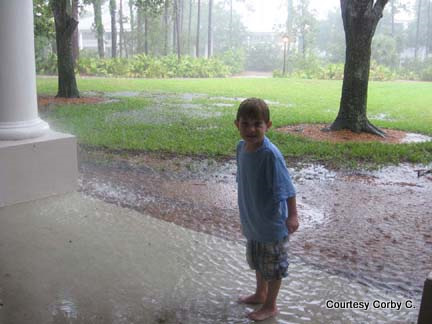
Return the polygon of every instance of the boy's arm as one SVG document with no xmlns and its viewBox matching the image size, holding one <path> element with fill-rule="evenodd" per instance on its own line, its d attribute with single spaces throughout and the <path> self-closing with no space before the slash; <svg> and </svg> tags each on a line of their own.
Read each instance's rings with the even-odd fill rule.
<svg viewBox="0 0 432 324">
<path fill-rule="evenodd" d="M 286 220 L 286 226 L 290 234 L 295 232 L 299 228 L 299 224 L 297 214 L 296 198 L 295 196 L 287 199 L 288 215 L 287 219 Z"/>
</svg>

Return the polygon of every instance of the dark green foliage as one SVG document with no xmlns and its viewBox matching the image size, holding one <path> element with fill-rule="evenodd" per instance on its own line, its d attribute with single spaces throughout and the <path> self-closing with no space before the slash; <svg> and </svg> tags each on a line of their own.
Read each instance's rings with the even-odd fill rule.
<svg viewBox="0 0 432 324">
<path fill-rule="evenodd" d="M 226 77 L 232 74 L 241 71 L 241 61 L 240 54 L 228 53 L 226 55 L 209 59 L 201 58 L 194 58 L 186 56 L 179 62 L 176 56 L 172 55 L 163 57 L 156 57 L 140 54 L 128 59 L 126 58 L 115 58 L 99 59 L 93 55 L 81 55 L 77 63 L 76 71 L 82 75 L 103 76 L 126 77 L 153 78 L 171 78 L 176 77 L 197 78 Z M 56 56 L 53 54 L 43 59 L 37 60 L 37 72 L 40 74 L 57 74 L 56 61 Z M 230 67 L 228 64 L 234 64 Z"/>
<path fill-rule="evenodd" d="M 246 64 L 246 69 L 254 71 L 271 71 L 277 68 L 281 67 L 283 62 L 282 55 L 279 45 L 274 42 L 266 42 L 252 45 L 247 49 Z"/>
</svg>

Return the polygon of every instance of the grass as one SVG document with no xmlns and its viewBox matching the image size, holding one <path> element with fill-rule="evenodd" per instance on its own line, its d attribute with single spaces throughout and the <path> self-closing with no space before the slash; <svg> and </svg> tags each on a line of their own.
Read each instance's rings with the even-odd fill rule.
<svg viewBox="0 0 432 324">
<path fill-rule="evenodd" d="M 172 152 L 170 153 L 215 156 L 234 156 L 235 145 L 239 138 L 233 122 L 240 99 L 253 96 L 272 101 L 270 106 L 274 128 L 288 124 L 309 123 L 331 123 L 337 115 L 341 89 L 341 81 L 277 79 L 179 79 L 161 80 L 157 79 L 81 78 L 77 82 L 81 92 L 144 92 L 138 97 L 118 97 L 119 101 L 105 104 L 77 105 L 63 105 L 41 116 L 55 129 L 75 134 L 81 144 L 119 150 Z M 286 134 L 270 131 L 267 135 L 281 150 L 286 157 L 304 161 L 317 161 L 339 165 L 368 164 L 372 165 L 395 164 L 402 162 L 432 163 L 432 143 L 390 145 L 378 143 L 362 143 L 334 144 L 309 140 Z M 432 136 L 432 83 L 412 82 L 371 82 L 369 87 L 368 116 L 376 126 L 420 133 Z M 55 94 L 57 87 L 57 79 L 40 77 L 37 81 L 39 94 Z M 188 99 L 180 94 L 201 94 Z"/>
</svg>

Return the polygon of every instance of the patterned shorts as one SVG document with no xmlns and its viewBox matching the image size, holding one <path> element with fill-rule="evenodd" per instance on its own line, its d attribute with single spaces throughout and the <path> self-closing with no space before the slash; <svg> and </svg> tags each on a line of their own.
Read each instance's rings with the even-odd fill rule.
<svg viewBox="0 0 432 324">
<path fill-rule="evenodd" d="M 288 245 L 289 239 L 287 237 L 279 241 L 267 243 L 257 242 L 258 241 L 248 240 L 246 246 L 246 253 L 247 261 L 251 269 L 260 272 L 264 279 L 268 281 L 271 280 L 278 280 L 287 276 L 287 272 L 289 264 L 288 257 Z"/>
</svg>

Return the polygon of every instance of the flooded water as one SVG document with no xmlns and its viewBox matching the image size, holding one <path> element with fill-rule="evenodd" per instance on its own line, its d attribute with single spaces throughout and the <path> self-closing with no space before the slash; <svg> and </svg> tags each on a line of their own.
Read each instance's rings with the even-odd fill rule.
<svg viewBox="0 0 432 324">
<path fill-rule="evenodd" d="M 0 310 L 0 322 L 25 324 L 42 323 L 52 324 L 101 323 L 128 324 L 137 323 L 202 324 L 232 324 L 251 323 L 244 315 L 254 308 L 236 303 L 236 298 L 254 290 L 254 273 L 246 268 L 243 243 L 187 229 L 129 209 L 115 206 L 79 193 L 69 195 L 45 199 L 0 209 L 0 253 L 2 260 L 0 267 L 0 299 L 2 303 Z M 415 323 L 417 311 L 409 306 L 418 307 L 418 302 L 396 292 L 362 284 L 345 276 L 337 275 L 309 264 L 297 256 L 292 256 L 288 277 L 283 283 L 279 296 L 280 316 L 262 323 L 326 324 L 331 323 Z M 335 309 L 331 306 L 337 303 L 342 305 L 350 300 L 369 303 L 369 309 Z M 402 303 L 399 309 L 381 308 L 379 302 Z"/>
<path fill-rule="evenodd" d="M 432 194 L 432 179 L 425 176 L 418 178 L 415 166 L 407 165 L 389 167 L 376 171 L 331 171 L 320 165 L 293 165 L 291 171 L 298 193 L 297 197 L 301 224 L 300 230 L 291 238 L 291 252 L 298 264 L 303 264 L 309 269 L 296 275 L 301 283 L 305 277 L 315 278 L 316 272 L 344 278 L 347 288 L 331 287 L 340 298 L 352 299 L 358 289 L 370 289 L 419 302 L 423 283 L 432 266 L 432 213 L 430 209 L 430 198 Z M 80 185 L 84 193 L 121 206 L 125 206 L 195 231 L 202 232 L 234 242 L 242 243 L 236 200 L 235 161 L 218 161 L 145 154 L 130 156 L 126 158 L 114 155 L 108 157 L 102 152 L 81 152 L 80 167 L 81 174 Z M 319 300 L 317 296 L 327 293 L 326 283 L 317 278 L 316 299 L 313 291 L 304 292 L 301 298 L 309 307 Z M 407 310 L 404 315 L 400 312 L 385 315 L 382 319 L 392 314 L 404 323 L 414 318 L 415 310 Z M 245 262 L 242 258 L 236 261 L 222 262 L 224 267 L 236 267 L 235 262 Z M 293 323 L 311 323 L 311 317 L 305 316 Z M 199 280 L 195 284 L 208 285 L 213 283 Z M 283 293 L 291 298 L 295 298 L 288 289 Z M 200 312 L 199 297 L 196 302 L 196 312 Z M 380 323 L 379 318 L 370 317 L 374 323 Z M 292 310 L 285 313 L 288 317 L 297 311 Z M 213 309 L 217 313 L 219 307 L 228 307 L 222 304 Z M 215 260 L 214 265 L 220 267 L 220 262 Z"/>
</svg>

